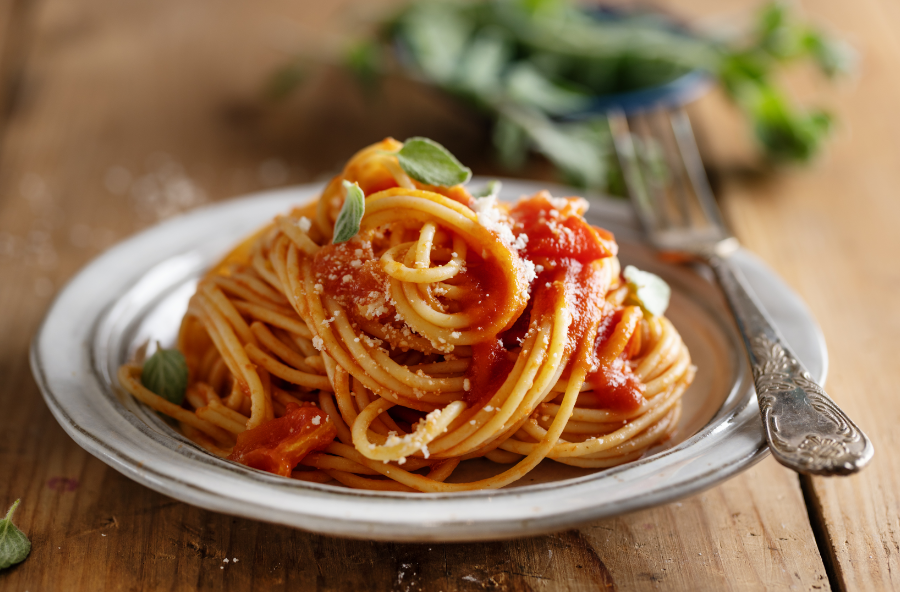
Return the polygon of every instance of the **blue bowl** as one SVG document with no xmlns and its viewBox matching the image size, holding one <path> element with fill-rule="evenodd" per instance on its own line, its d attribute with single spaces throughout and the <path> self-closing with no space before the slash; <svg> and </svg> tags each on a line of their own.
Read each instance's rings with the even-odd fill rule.
<svg viewBox="0 0 900 592">
<path fill-rule="evenodd" d="M 705 71 L 694 70 L 663 84 L 627 92 L 602 95 L 596 95 L 585 109 L 559 117 L 560 120 L 574 121 L 605 113 L 611 110 L 618 110 L 628 115 L 660 109 L 680 106 L 691 102 L 699 98 L 715 84 L 715 78 Z"/>
</svg>

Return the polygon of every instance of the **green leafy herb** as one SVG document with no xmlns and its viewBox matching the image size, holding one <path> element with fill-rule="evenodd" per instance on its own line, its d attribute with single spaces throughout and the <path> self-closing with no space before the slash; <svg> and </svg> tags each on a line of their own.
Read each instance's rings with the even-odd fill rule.
<svg viewBox="0 0 900 592">
<path fill-rule="evenodd" d="M 350 47 L 345 56 L 344 64 L 365 87 L 371 88 L 380 81 L 380 74 L 383 69 L 382 63 L 384 58 L 381 47 L 377 44 L 370 40 L 365 40 Z"/>
<path fill-rule="evenodd" d="M 647 313 L 657 316 L 663 315 L 669 304 L 671 290 L 666 282 L 654 274 L 640 270 L 633 266 L 628 265 L 624 271 L 624 276 L 630 289 L 629 298 L 639 305 Z"/>
<path fill-rule="evenodd" d="M 12 505 L 4 519 L 0 520 L 0 570 L 5 569 L 15 564 L 22 562 L 29 555 L 31 548 L 31 543 L 25 534 L 12 523 L 12 518 L 13 514 L 21 500 L 16 500 Z"/>
<path fill-rule="evenodd" d="M 430 139 L 421 137 L 414 137 L 407 140 L 397 155 L 400 164 L 404 171 L 417 181 L 430 185 L 441 186 L 451 186 L 465 183 L 470 179 L 472 174 L 471 170 L 460 163 L 446 148 Z"/>
<path fill-rule="evenodd" d="M 265 89 L 265 94 L 268 99 L 275 101 L 281 100 L 286 97 L 300 84 L 306 79 L 309 73 L 308 68 L 301 60 L 295 60 L 277 70 L 269 80 Z"/>
<path fill-rule="evenodd" d="M 188 368 L 184 355 L 178 350 L 168 350 L 160 348 L 144 363 L 141 375 L 141 382 L 146 388 L 176 405 L 180 405 L 184 398 L 188 382 Z"/>
<path fill-rule="evenodd" d="M 359 232 L 360 225 L 365 211 L 365 196 L 362 190 L 356 182 L 352 184 L 344 179 L 343 184 L 346 195 L 344 203 L 335 223 L 334 232 L 332 243 L 337 244 L 349 241 L 352 238 Z"/>
<path fill-rule="evenodd" d="M 502 183 L 498 180 L 491 180 L 479 191 L 473 192 L 472 196 L 478 198 L 491 197 L 497 197 L 501 191 Z"/>
<path fill-rule="evenodd" d="M 374 36 L 360 39 L 343 63 L 371 91 L 374 77 L 397 73 L 460 97 L 492 123 L 491 138 L 500 164 L 511 169 L 522 169 L 533 152 L 548 158 L 566 182 L 620 195 L 627 194 L 602 106 L 610 95 L 640 91 L 666 84 L 692 72 L 716 79 L 743 114 L 766 164 L 802 163 L 815 157 L 831 131 L 831 119 L 822 110 L 800 106 L 780 87 L 781 70 L 801 59 L 813 64 L 828 78 L 852 69 L 856 58 L 851 47 L 798 17 L 788 2 L 774 1 L 763 6 L 748 27 L 729 27 L 724 34 L 687 30 L 659 13 L 631 11 L 596 11 L 575 0 L 431 0 L 427 2 L 409 1 L 400 12 L 385 20 Z M 429 184 L 450 185 L 466 180 L 465 169 L 441 149 L 439 162 L 449 161 L 457 166 L 435 168 L 430 157 L 423 160 L 415 137 L 401 153 L 401 164 L 413 178 Z M 307 68 L 300 61 L 278 73 L 272 87 L 278 90 L 297 83 Z M 638 148 L 638 157 L 657 166 L 657 181 L 667 183 L 668 163 L 654 155 L 653 147 Z"/>
</svg>

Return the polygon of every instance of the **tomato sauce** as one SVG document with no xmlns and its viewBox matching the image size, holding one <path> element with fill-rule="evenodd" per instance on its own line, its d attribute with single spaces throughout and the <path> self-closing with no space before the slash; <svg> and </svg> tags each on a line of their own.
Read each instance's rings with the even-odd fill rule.
<svg viewBox="0 0 900 592">
<path fill-rule="evenodd" d="M 617 310 L 613 314 L 605 316 L 602 320 L 594 343 L 592 359 L 593 369 L 589 374 L 586 381 L 593 385 L 592 405 L 617 412 L 630 412 L 640 407 L 645 401 L 643 394 L 645 387 L 633 373 L 627 361 L 633 348 L 627 346 L 612 362 L 602 361 L 602 353 L 623 319 L 623 310 Z M 633 334 L 631 340 L 640 339 Z"/>
<path fill-rule="evenodd" d="M 517 235 L 526 233 L 528 240 L 525 250 L 525 257 L 536 262 L 542 258 L 561 263 L 570 260 L 585 263 L 615 255 L 617 248 L 613 235 L 605 230 L 591 226 L 576 212 L 574 203 L 566 200 L 567 205 L 558 208 L 559 199 L 550 198 L 541 193 L 529 199 L 522 200 L 511 209 L 510 214 L 515 223 L 514 231 Z"/>
<path fill-rule="evenodd" d="M 499 389 L 514 366 L 514 361 L 510 360 L 501 339 L 496 338 L 472 346 L 472 359 L 466 375 L 470 382 L 470 388 L 465 394 L 465 400 L 470 405 L 489 400 Z"/>
<path fill-rule="evenodd" d="M 317 281 L 322 287 L 322 293 L 327 294 L 336 299 L 344 308 L 361 314 L 370 319 L 385 319 L 393 316 L 394 310 L 390 302 L 389 278 L 374 255 L 371 242 L 355 238 L 345 243 L 324 245 L 313 257 L 313 272 Z"/>
<path fill-rule="evenodd" d="M 238 435 L 237 442 L 229 459 L 253 468 L 288 477 L 293 469 L 309 452 L 326 448 L 336 437 L 337 431 L 325 412 L 315 407 L 302 407 L 293 402 L 286 405 L 286 414 L 280 418 L 271 420 Z"/>
<path fill-rule="evenodd" d="M 556 200 L 543 193 L 520 202 L 510 210 L 515 235 L 525 234 L 528 238 L 520 255 L 536 265 L 537 275 L 531 285 L 529 302 L 522 314 L 500 338 L 473 347 L 473 357 L 466 376 L 471 380 L 471 388 L 465 398 L 470 404 L 490 398 L 500 387 L 514 365 L 505 353 L 521 344 L 527 333 L 531 319 L 552 313 L 562 300 L 573 318 L 567 335 L 566 354 L 570 358 L 567 373 L 577 364 L 590 370 L 587 381 L 595 387 L 594 399 L 600 407 L 618 411 L 631 411 L 642 404 L 644 387 L 636 378 L 627 363 L 627 357 L 633 348 L 626 347 L 624 352 L 612 362 L 599 367 L 595 366 L 598 353 L 615 332 L 623 314 L 606 303 L 605 293 L 608 288 L 594 262 L 616 254 L 617 248 L 613 234 L 590 225 L 581 216 L 575 200 Z M 588 346 L 579 360 L 571 358 L 595 324 L 598 332 L 593 347 Z M 481 304 L 492 314 L 490 298 Z"/>
<path fill-rule="evenodd" d="M 594 398 L 592 403 L 599 408 L 606 409 L 616 412 L 631 412 L 640 407 L 645 401 L 643 394 L 645 388 L 633 373 L 630 367 L 621 356 L 615 360 L 612 365 L 601 368 L 588 375 L 587 381 L 593 386 Z"/>
<path fill-rule="evenodd" d="M 466 258 L 466 270 L 446 283 L 455 285 L 465 289 L 465 294 L 459 301 L 462 308 L 476 312 L 477 316 L 472 322 L 472 329 L 481 331 L 499 318 L 513 317 L 520 302 L 514 295 L 509 293 L 508 284 L 503 276 L 505 272 L 498 269 L 480 256 L 470 250 Z M 511 318 L 510 325 L 515 322 L 516 318 Z"/>
</svg>

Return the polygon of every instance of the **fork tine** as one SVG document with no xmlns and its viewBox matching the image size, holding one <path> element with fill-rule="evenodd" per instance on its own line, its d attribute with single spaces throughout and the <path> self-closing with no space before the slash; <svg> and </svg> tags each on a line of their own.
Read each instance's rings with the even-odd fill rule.
<svg viewBox="0 0 900 592">
<path fill-rule="evenodd" d="M 705 217 L 721 234 L 721 239 L 731 236 L 725 224 L 714 198 L 697 146 L 689 118 L 683 107 L 679 107 L 669 111 L 670 126 L 676 141 L 678 152 L 696 199 Z"/>
<path fill-rule="evenodd" d="M 620 109 L 610 109 L 607 113 L 607 118 L 613 139 L 614 146 L 622 171 L 627 191 L 632 200 L 637 214 L 645 230 L 652 231 L 661 227 L 660 215 L 663 209 L 655 207 L 647 190 L 636 152 L 626 116 Z"/>
<path fill-rule="evenodd" d="M 681 216 L 681 222 L 684 227 L 692 227 L 699 223 L 692 199 L 694 192 L 683 161 L 681 157 L 677 143 L 667 112 L 660 110 L 651 119 L 652 135 L 662 147 L 665 163 L 670 178 L 669 191 Z"/>
<path fill-rule="evenodd" d="M 660 179 L 659 168 L 654 160 L 659 146 L 653 127 L 652 114 L 639 113 L 628 118 L 629 123 L 632 131 L 631 136 L 635 145 L 636 161 L 641 172 L 644 184 L 655 206 L 660 213 L 660 221 L 664 227 L 676 226 L 681 224 L 684 214 L 677 201 L 673 201 L 669 196 L 670 186 L 667 179 Z M 668 174 L 667 170 L 663 169 L 663 173 Z"/>
<path fill-rule="evenodd" d="M 673 255 L 698 254 L 705 257 L 710 253 L 724 254 L 737 248 L 737 241 L 728 232 L 710 189 L 686 112 L 680 108 L 672 110 L 660 110 L 657 114 L 657 125 L 652 122 L 653 113 L 647 116 L 632 116 L 631 121 L 620 111 L 612 111 L 608 116 L 616 152 L 620 162 L 627 189 L 639 218 L 651 241 L 662 251 Z M 653 163 L 643 162 L 635 147 L 635 141 L 648 142 L 648 146 L 663 146 L 669 178 L 663 184 L 653 177 Z"/>
</svg>

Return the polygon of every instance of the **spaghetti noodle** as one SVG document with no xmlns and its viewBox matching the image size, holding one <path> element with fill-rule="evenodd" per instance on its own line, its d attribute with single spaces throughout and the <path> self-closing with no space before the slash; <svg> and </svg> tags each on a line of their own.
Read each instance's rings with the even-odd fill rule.
<svg viewBox="0 0 900 592">
<path fill-rule="evenodd" d="M 140 384 L 141 364 L 126 364 L 119 370 L 120 383 L 137 399 L 176 420 L 187 437 L 214 454 L 292 478 L 374 490 L 444 492 L 503 487 L 520 479 L 545 459 L 584 468 L 605 468 L 634 460 L 671 435 L 680 416 L 680 399 L 695 373 L 686 347 L 670 322 L 633 304 L 621 275 L 613 235 L 584 222 L 587 203 L 581 198 L 554 198 L 544 191 L 509 207 L 492 197 L 473 199 L 463 186 L 429 187 L 411 178 L 398 163 L 399 142 L 389 139 L 359 151 L 327 186 L 317 203 L 280 217 L 240 245 L 200 282 L 180 329 L 178 348 L 186 358 L 191 378 L 183 405 L 169 403 Z M 334 226 L 344 199 L 344 180 L 357 183 L 367 197 L 358 235 L 346 242 L 332 245 Z M 491 477 L 465 483 L 447 481 L 461 461 L 480 457 L 507 466 Z"/>
</svg>

